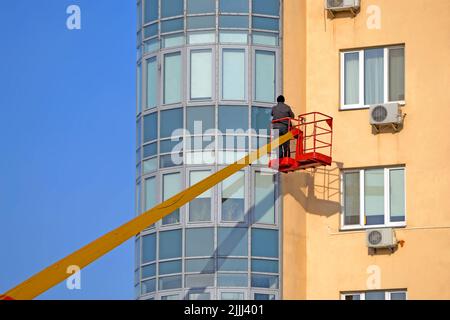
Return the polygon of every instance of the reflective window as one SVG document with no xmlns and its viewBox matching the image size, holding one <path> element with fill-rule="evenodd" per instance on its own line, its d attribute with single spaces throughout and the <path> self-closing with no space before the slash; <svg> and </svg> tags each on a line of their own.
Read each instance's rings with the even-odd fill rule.
<svg viewBox="0 0 450 320">
<path fill-rule="evenodd" d="M 202 29 L 215 28 L 216 23 L 216 19 L 214 15 L 210 16 L 202 16 L 188 17 L 187 20 L 187 28 L 190 29 Z"/>
<path fill-rule="evenodd" d="M 203 106 L 201 107 L 187 107 L 187 129 L 191 135 L 192 134 L 199 135 L 204 133 L 206 131 L 215 128 L 215 106 Z"/>
<path fill-rule="evenodd" d="M 184 7 L 184 0 L 165 0 L 161 1 L 161 14 L 162 18 L 174 16 L 183 15 Z"/>
<path fill-rule="evenodd" d="M 158 0 L 145 0 L 144 3 L 144 11 L 145 9 L 144 17 L 144 21 L 145 23 L 154 21 L 158 19 L 158 11 L 159 13 L 158 6 Z"/>
<path fill-rule="evenodd" d="M 180 46 L 184 45 L 184 34 L 180 33 L 176 34 L 173 34 L 165 36 L 162 37 L 162 47 L 164 48 L 168 48 Z"/>
<path fill-rule="evenodd" d="M 278 261 L 270 260 L 256 259 L 252 259 L 252 269 L 251 267 L 252 272 L 273 273 L 278 273 L 279 271 L 279 265 Z"/>
<path fill-rule="evenodd" d="M 280 5 L 280 1 L 278 0 L 252 0 L 252 7 L 253 13 L 258 14 L 271 15 L 275 16 L 279 16 Z"/>
<path fill-rule="evenodd" d="M 216 0 L 187 0 L 187 10 L 188 14 L 209 13 L 214 13 L 216 8 L 215 7 Z"/>
<path fill-rule="evenodd" d="M 215 263 L 214 259 L 187 259 L 186 262 L 185 268 L 186 268 L 185 272 L 194 272 L 209 273 L 213 273 L 215 269 L 215 267 L 214 263 Z"/>
<path fill-rule="evenodd" d="M 238 0 L 220 0 L 219 5 L 220 10 L 218 10 L 222 13 L 248 13 L 249 11 L 249 5 L 248 1 Z"/>
<path fill-rule="evenodd" d="M 142 110 L 142 69 L 141 64 L 139 64 L 137 70 L 137 77 L 136 81 L 137 89 L 136 87 L 137 95 L 137 113 L 140 113 Z"/>
<path fill-rule="evenodd" d="M 167 200 L 178 193 L 182 190 L 181 173 L 172 173 L 163 175 L 163 201 Z M 180 210 L 178 207 L 174 212 L 167 216 L 162 219 L 162 224 L 164 225 L 178 223 L 180 222 Z"/>
<path fill-rule="evenodd" d="M 153 171 L 157 170 L 158 165 L 157 158 L 152 158 L 154 159 L 150 159 L 143 162 L 143 168 L 144 174 L 149 173 Z"/>
<path fill-rule="evenodd" d="M 215 32 L 193 32 L 188 34 L 188 43 L 191 44 L 201 44 L 214 43 L 215 41 Z"/>
<path fill-rule="evenodd" d="M 156 276 L 156 264 L 152 264 L 142 267 L 142 279 L 149 278 Z"/>
<path fill-rule="evenodd" d="M 158 138 L 157 135 L 158 130 L 157 121 L 157 113 L 152 113 L 152 114 L 145 116 L 144 117 L 144 143 L 147 142 L 155 140 Z"/>
<path fill-rule="evenodd" d="M 272 109 L 270 108 L 256 107 L 252 107 L 251 122 L 252 129 L 255 130 L 257 134 L 264 135 L 270 135 L 271 120 L 272 116 L 271 115 Z"/>
<path fill-rule="evenodd" d="M 344 225 L 360 225 L 360 176 L 359 172 L 350 172 L 344 174 L 344 208 Z"/>
<path fill-rule="evenodd" d="M 214 251 L 214 228 L 191 228 L 186 230 L 186 257 L 203 256 L 212 256 Z"/>
<path fill-rule="evenodd" d="M 344 53 L 344 86 L 345 90 L 344 95 L 344 99 L 345 105 L 349 105 L 358 104 L 360 99 L 359 96 L 359 65 L 360 67 L 359 59 L 359 55 L 358 51 L 353 53 Z"/>
<path fill-rule="evenodd" d="M 246 73 L 245 50 L 241 49 L 224 49 L 222 57 L 222 100 L 246 100 Z"/>
<path fill-rule="evenodd" d="M 275 176 L 267 174 L 268 173 L 255 172 L 255 180 L 254 197 L 255 201 L 254 206 L 254 216 L 255 222 L 260 223 L 271 224 L 275 224 Z"/>
<path fill-rule="evenodd" d="M 212 95 L 213 85 L 212 73 L 213 67 L 212 50 L 208 49 L 208 50 L 191 50 L 190 71 L 190 99 L 211 99 Z"/>
<path fill-rule="evenodd" d="M 389 101 L 401 101 L 405 100 L 405 48 L 393 48 L 389 50 Z"/>
<path fill-rule="evenodd" d="M 218 270 L 221 271 L 235 271 L 233 272 L 240 271 L 247 271 L 248 269 L 248 259 L 236 258 L 225 258 L 227 259 L 220 258 L 222 259 L 218 259 Z"/>
<path fill-rule="evenodd" d="M 152 39 L 144 42 L 144 53 L 148 53 L 153 52 L 159 50 L 159 39 L 155 38 L 157 39 Z"/>
<path fill-rule="evenodd" d="M 144 28 L 144 38 L 147 38 L 155 36 L 158 34 L 158 23 L 157 23 L 150 25 Z"/>
<path fill-rule="evenodd" d="M 158 82 L 159 84 L 158 77 L 158 71 L 157 58 L 153 57 L 147 60 L 147 102 L 146 107 L 149 108 L 153 108 L 157 106 L 157 100 Z"/>
<path fill-rule="evenodd" d="M 144 158 L 155 156 L 157 153 L 157 144 L 156 142 L 144 146 Z"/>
<path fill-rule="evenodd" d="M 159 290 L 167 290 L 181 288 L 182 281 L 181 276 L 182 275 L 177 276 L 159 277 Z"/>
<path fill-rule="evenodd" d="M 253 33 L 253 44 L 257 45 L 261 45 L 278 46 L 279 44 L 278 36 L 277 34 L 267 33 Z"/>
<path fill-rule="evenodd" d="M 248 29 L 249 27 L 249 20 L 248 16 L 235 16 L 221 15 L 219 18 L 219 27 L 222 28 L 241 28 Z"/>
<path fill-rule="evenodd" d="M 150 262 L 155 261 L 156 257 L 156 236 L 155 234 L 151 234 L 142 237 L 142 263 L 146 263 Z"/>
<path fill-rule="evenodd" d="M 245 221 L 245 209 L 244 190 L 245 176 L 244 172 L 240 171 L 226 179 L 221 183 L 222 187 L 222 208 L 221 213 L 222 221 L 226 221 L 241 222 Z"/>
<path fill-rule="evenodd" d="M 173 139 L 160 141 L 160 153 L 168 153 L 179 152 L 182 150 L 183 140 L 180 138 L 174 139 L 176 138 Z"/>
<path fill-rule="evenodd" d="M 369 291 L 365 293 L 365 300 L 385 300 L 385 295 L 386 295 L 384 291 Z"/>
<path fill-rule="evenodd" d="M 222 292 L 221 295 L 221 300 L 244 300 L 244 293 L 242 292 Z"/>
<path fill-rule="evenodd" d="M 161 275 L 168 274 L 172 274 L 181 273 L 182 271 L 182 265 L 181 260 L 174 260 L 176 261 L 172 261 L 159 263 L 159 274 Z"/>
<path fill-rule="evenodd" d="M 241 130 L 244 134 L 248 129 L 248 116 L 249 110 L 247 106 L 219 106 L 219 129 L 223 134 L 227 133 L 227 130 Z"/>
<path fill-rule="evenodd" d="M 162 21 L 161 24 L 161 33 L 167 33 L 177 31 L 183 31 L 184 29 L 184 19 L 182 18 L 177 18 L 179 19 L 174 19 Z"/>
<path fill-rule="evenodd" d="M 222 227 L 218 229 L 218 252 L 219 256 L 248 256 L 248 228 L 224 228 Z"/>
<path fill-rule="evenodd" d="M 395 222 L 405 221 L 405 182 L 404 171 L 403 167 L 402 169 L 394 169 L 390 170 L 389 178 L 390 206 L 390 221 Z"/>
<path fill-rule="evenodd" d="M 208 190 L 189 203 L 189 221 L 194 222 L 211 221 L 211 190 Z M 190 187 L 201 181 L 205 179 L 212 174 L 210 171 L 190 171 Z"/>
<path fill-rule="evenodd" d="M 154 279 L 150 279 L 152 280 L 143 281 L 142 284 L 142 294 L 145 294 L 153 292 L 156 290 L 156 280 Z"/>
<path fill-rule="evenodd" d="M 164 55 L 164 103 L 166 104 L 177 103 L 181 101 L 182 91 L 182 75 L 181 52 L 176 52 Z"/>
<path fill-rule="evenodd" d="M 364 180 L 364 192 L 365 194 L 364 201 L 366 217 L 366 225 L 377 225 L 384 224 L 384 216 L 385 212 L 384 203 L 384 169 L 378 170 L 366 170 Z"/>
<path fill-rule="evenodd" d="M 255 227 L 252 231 L 252 256 L 274 258 L 278 258 L 278 230 L 260 229 L 256 229 Z"/>
<path fill-rule="evenodd" d="M 135 209 L 136 207 L 136 213 L 137 215 L 141 214 L 141 184 L 139 181 L 136 186 L 136 204 Z"/>
<path fill-rule="evenodd" d="M 247 287 L 248 285 L 248 275 L 246 274 L 218 274 L 218 286 L 221 287 Z"/>
<path fill-rule="evenodd" d="M 406 292 L 393 292 L 389 295 L 391 296 L 391 300 L 407 300 L 406 297 Z"/>
<path fill-rule="evenodd" d="M 152 177 L 145 180 L 145 209 L 146 211 L 156 206 L 157 202 L 157 193 L 156 178 Z"/>
<path fill-rule="evenodd" d="M 279 29 L 279 19 L 275 18 L 260 17 L 254 16 L 252 20 L 252 25 L 254 29 L 269 30 L 278 31 Z"/>
<path fill-rule="evenodd" d="M 210 293 L 189 293 L 188 296 L 188 300 L 210 300 Z"/>
<path fill-rule="evenodd" d="M 274 300 L 276 299 L 274 294 L 267 294 L 255 293 L 254 296 L 254 300 Z"/>
<path fill-rule="evenodd" d="M 364 68 L 365 72 L 364 76 L 365 94 L 365 104 L 368 105 L 382 103 L 384 102 L 384 49 L 383 48 L 379 49 L 369 49 L 364 51 Z"/>
<path fill-rule="evenodd" d="M 275 52 L 267 51 L 263 51 L 257 50 L 255 54 L 255 100 L 263 102 L 275 102 L 276 79 L 276 75 L 275 68 L 276 61 Z"/>
<path fill-rule="evenodd" d="M 239 32 L 225 31 L 221 31 L 219 35 L 220 43 L 239 44 L 247 44 L 248 40 L 248 33 L 246 32 Z"/>
<path fill-rule="evenodd" d="M 178 136 L 182 134 L 182 130 L 183 126 L 183 108 L 177 108 L 173 109 L 161 111 L 160 132 L 160 137 L 161 139 L 165 138 L 169 138 L 174 136 Z"/>
<path fill-rule="evenodd" d="M 167 168 L 172 167 L 179 166 L 183 164 L 183 154 L 181 153 L 174 153 L 166 155 L 160 156 L 160 167 L 163 168 Z M 163 218 L 163 223 L 165 224 L 167 223 L 165 222 L 170 220 Z"/>
<path fill-rule="evenodd" d="M 179 295 L 177 294 L 173 295 L 169 295 L 161 296 L 161 300 L 179 300 Z"/>
<path fill-rule="evenodd" d="M 252 274 L 251 281 L 251 286 L 257 288 L 278 289 L 278 276 L 273 275 L 257 274 Z"/>
<path fill-rule="evenodd" d="M 161 260 L 181 257 L 182 251 L 182 230 L 172 230 L 170 231 L 163 231 L 159 233 L 159 259 Z"/>
<path fill-rule="evenodd" d="M 185 280 L 187 281 L 186 282 L 185 286 L 189 288 L 200 288 L 213 287 L 214 285 L 214 274 L 193 274 L 191 275 L 186 275 Z"/>
</svg>

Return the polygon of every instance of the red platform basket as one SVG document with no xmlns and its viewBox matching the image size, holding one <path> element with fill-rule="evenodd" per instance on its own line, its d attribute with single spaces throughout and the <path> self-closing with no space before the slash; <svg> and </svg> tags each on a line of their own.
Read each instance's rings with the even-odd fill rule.
<svg viewBox="0 0 450 320">
<path fill-rule="evenodd" d="M 272 123 L 289 121 L 289 129 L 295 137 L 290 141 L 291 147 L 290 157 L 271 159 L 269 163 L 269 167 L 280 172 L 290 172 L 323 166 L 331 165 L 332 161 L 333 125 L 333 118 L 324 114 L 317 112 L 313 112 L 301 115 L 296 119 L 289 118 L 279 119 Z"/>
</svg>

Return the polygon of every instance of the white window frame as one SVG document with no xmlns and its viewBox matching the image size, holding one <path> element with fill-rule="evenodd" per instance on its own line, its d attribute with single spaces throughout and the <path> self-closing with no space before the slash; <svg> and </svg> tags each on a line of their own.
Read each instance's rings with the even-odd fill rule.
<svg viewBox="0 0 450 320">
<path fill-rule="evenodd" d="M 187 64 L 187 73 L 186 88 L 187 96 L 189 99 L 189 103 L 197 105 L 202 102 L 209 102 L 211 105 L 211 101 L 216 101 L 216 78 L 215 69 L 216 60 L 215 62 L 216 56 L 215 49 L 210 46 L 197 46 L 192 48 L 188 48 L 186 57 L 189 60 Z M 206 52 L 211 52 L 211 59 L 212 63 L 211 68 L 212 69 L 211 74 L 211 97 L 193 98 L 191 96 L 191 73 L 192 63 L 191 58 L 193 52 Z"/>
<path fill-rule="evenodd" d="M 345 300 L 346 296 L 360 295 L 359 296 L 361 301 L 362 300 L 366 300 L 366 294 L 367 292 L 371 292 L 384 291 L 385 295 L 385 300 L 390 301 L 388 300 L 392 300 L 390 296 L 394 293 L 402 293 L 406 295 L 405 299 L 408 300 L 408 292 L 405 288 L 404 290 L 379 290 L 369 291 L 349 292 L 341 293 L 341 300 Z"/>
<path fill-rule="evenodd" d="M 341 51 L 340 56 L 340 109 L 341 111 L 357 109 L 367 109 L 371 106 L 365 104 L 365 89 L 364 87 L 365 73 L 364 54 L 365 50 L 375 49 L 373 48 L 364 48 L 366 49 L 356 50 Z M 359 55 L 359 103 L 346 105 L 345 102 L 345 54 L 358 53 Z M 383 103 L 398 103 L 401 105 L 405 105 L 405 100 L 397 101 L 389 101 L 389 50 L 394 49 L 405 49 L 405 45 L 399 45 L 395 46 L 391 46 L 383 47 L 384 53 L 384 96 Z M 404 58 L 406 59 L 406 53 Z M 406 76 L 405 81 L 406 83 Z"/>
<path fill-rule="evenodd" d="M 406 167 L 397 166 L 395 167 L 390 167 L 380 168 L 384 170 L 384 219 L 385 223 L 381 225 L 365 225 L 365 196 L 364 192 L 365 182 L 365 171 L 376 170 L 379 168 L 366 168 L 357 170 L 343 170 L 341 173 L 341 208 L 340 229 L 341 231 L 352 230 L 369 229 L 391 227 L 404 227 L 407 225 L 406 188 Z M 344 182 L 344 175 L 348 173 L 359 173 L 360 183 L 360 224 L 356 225 L 345 225 L 345 205 Z M 397 222 L 390 222 L 390 171 L 400 169 L 404 170 L 404 184 L 405 188 L 404 192 L 405 198 L 405 221 Z"/>
</svg>

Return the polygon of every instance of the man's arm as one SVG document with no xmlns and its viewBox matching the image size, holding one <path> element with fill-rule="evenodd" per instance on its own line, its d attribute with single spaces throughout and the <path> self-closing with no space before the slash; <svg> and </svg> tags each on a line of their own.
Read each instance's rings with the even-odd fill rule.
<svg viewBox="0 0 450 320">
<path fill-rule="evenodd" d="M 295 115 L 292 110 L 290 106 L 289 109 L 289 114 L 291 118 L 295 118 Z"/>
</svg>

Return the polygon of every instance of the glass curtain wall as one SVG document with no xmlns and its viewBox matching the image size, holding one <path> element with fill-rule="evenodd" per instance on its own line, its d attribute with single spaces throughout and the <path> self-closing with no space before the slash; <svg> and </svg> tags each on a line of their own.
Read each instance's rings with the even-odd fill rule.
<svg viewBox="0 0 450 320">
<path fill-rule="evenodd" d="M 267 143 L 270 137 L 271 108 L 281 90 L 281 0 L 138 0 L 137 5 L 137 67 L 136 212 L 140 214 L 214 173 Z M 136 236 L 135 296 L 139 299 L 175 300 L 180 299 L 269 300 L 281 298 L 281 216 L 279 199 L 278 176 L 267 171 L 267 157 L 230 177 Z"/>
</svg>

